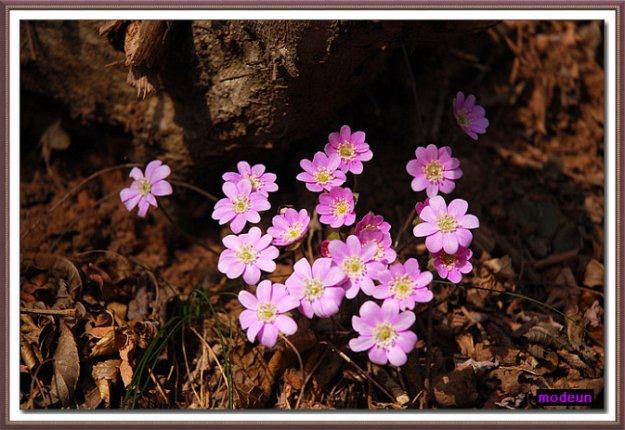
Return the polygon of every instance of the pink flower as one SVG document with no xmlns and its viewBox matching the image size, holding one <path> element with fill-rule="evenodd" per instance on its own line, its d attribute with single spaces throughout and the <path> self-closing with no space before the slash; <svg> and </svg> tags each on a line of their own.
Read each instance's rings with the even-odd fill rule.
<svg viewBox="0 0 625 430">
<path fill-rule="evenodd" d="M 416 237 L 426 237 L 426 247 L 430 252 L 435 253 L 443 249 L 449 254 L 455 254 L 459 246 L 468 247 L 472 240 L 472 235 L 469 229 L 479 228 L 479 221 L 476 216 L 465 214 L 468 208 L 468 204 L 465 200 L 459 199 L 452 200 L 448 208 L 445 201 L 441 196 L 436 196 L 430 199 L 429 206 L 424 208 L 419 216 L 422 222 L 414 227 L 413 232 Z"/>
<path fill-rule="evenodd" d="M 362 218 L 356 225 L 353 233 L 357 235 L 361 232 L 367 230 L 379 230 L 385 233 L 390 233 L 391 226 L 387 221 L 386 223 L 381 215 L 376 215 L 370 212 Z"/>
<path fill-rule="evenodd" d="M 297 175 L 296 179 L 305 182 L 306 188 L 311 191 L 316 192 L 320 192 L 324 190 L 329 190 L 333 187 L 342 185 L 346 180 L 346 176 L 342 171 L 338 170 L 341 160 L 338 155 L 334 154 L 327 155 L 322 152 L 317 152 L 314 156 L 313 161 L 306 159 L 300 160 L 300 165 L 304 171 Z"/>
<path fill-rule="evenodd" d="M 376 246 L 377 251 L 372 260 L 381 262 L 387 265 L 395 261 L 397 254 L 392 248 L 392 241 L 389 233 L 385 233 L 379 230 L 362 230 L 357 236 L 363 246 L 373 242 Z"/>
<path fill-rule="evenodd" d="M 489 125 L 489 121 L 485 116 L 485 110 L 482 106 L 475 104 L 476 100 L 475 95 L 470 95 L 465 99 L 464 93 L 459 91 L 454 99 L 452 103 L 454 116 L 459 127 L 469 136 L 474 140 L 478 140 L 478 134 L 484 134 Z"/>
<path fill-rule="evenodd" d="M 407 354 L 416 347 L 417 338 L 416 334 L 409 330 L 415 321 L 415 314 L 410 311 L 400 312 L 399 306 L 396 301 L 391 300 L 383 303 L 381 307 L 371 301 L 365 302 L 361 307 L 359 312 L 360 316 L 352 316 L 352 327 L 359 333 L 359 337 L 349 341 L 349 347 L 353 352 L 367 351 L 370 361 L 379 365 L 384 365 L 388 362 L 396 366 L 403 366 L 407 360 Z"/>
<path fill-rule="evenodd" d="M 227 247 L 220 255 L 218 263 L 218 270 L 223 273 L 230 279 L 234 279 L 242 275 L 245 282 L 251 285 L 255 284 L 260 280 L 261 271 L 269 272 L 273 272 L 277 266 L 273 260 L 278 257 L 279 253 L 278 248 L 269 245 L 272 240 L 272 235 L 266 234 L 261 236 L 261 230 L 257 227 L 252 227 L 247 234 L 235 235 L 229 235 L 223 238 L 223 244 Z"/>
<path fill-rule="evenodd" d="M 159 160 L 152 160 L 146 167 L 145 172 L 145 176 L 140 168 L 134 167 L 130 172 L 129 177 L 133 178 L 134 180 L 129 188 L 125 188 L 120 191 L 120 199 L 130 213 L 138 204 L 139 209 L 137 215 L 140 217 L 145 217 L 150 206 L 159 207 L 155 196 L 165 196 L 173 193 L 171 185 L 163 179 L 169 176 L 171 172 L 170 168 Z"/>
<path fill-rule="evenodd" d="M 329 252 L 329 245 L 331 241 L 329 240 L 323 240 L 320 247 L 320 252 L 322 256 L 322 257 L 331 258 L 331 256 Z"/>
<path fill-rule="evenodd" d="M 331 241 L 329 245 L 329 250 L 333 260 L 338 266 L 342 268 L 348 279 L 342 285 L 346 292 L 346 297 L 350 299 L 354 298 L 361 289 L 368 295 L 372 294 L 374 286 L 373 279 L 377 279 L 377 275 L 387 267 L 384 264 L 373 260 L 377 252 L 377 246 L 373 243 L 363 246 L 356 235 L 350 235 L 345 242 L 338 240 Z"/>
<path fill-rule="evenodd" d="M 216 203 L 212 216 L 213 219 L 218 220 L 220 225 L 230 222 L 230 227 L 233 233 L 240 233 L 244 228 L 247 222 L 254 223 L 258 223 L 260 219 L 259 211 L 264 211 L 270 208 L 270 204 L 266 197 L 260 193 L 252 192 L 252 187 L 250 183 L 246 178 L 237 183 L 225 182 L 222 187 L 223 192 L 227 197 L 220 200 Z"/>
<path fill-rule="evenodd" d="M 265 166 L 262 164 L 251 165 L 245 161 L 240 161 L 237 165 L 238 173 L 234 172 L 228 172 L 222 175 L 224 181 L 231 182 L 235 184 L 244 179 L 250 182 L 252 192 L 257 192 L 266 197 L 268 197 L 268 192 L 274 192 L 278 190 L 278 185 L 275 183 L 276 179 L 276 175 L 272 173 L 265 173 Z"/>
<path fill-rule="evenodd" d="M 339 285 L 346 277 L 342 269 L 334 264 L 331 258 L 320 258 L 314 261 L 313 266 L 303 257 L 295 264 L 293 273 L 285 283 L 290 295 L 299 299 L 300 303 L 299 309 L 302 314 L 311 320 L 315 314 L 324 319 L 338 313 L 339 307 L 346 291 Z"/>
<path fill-rule="evenodd" d="M 320 216 L 320 223 L 328 224 L 333 228 L 337 228 L 344 225 L 348 226 L 354 223 L 355 219 L 353 194 L 349 188 L 334 187 L 328 192 L 321 194 L 319 198 L 319 203 L 315 209 Z"/>
<path fill-rule="evenodd" d="M 426 287 L 433 281 L 433 275 L 430 271 L 421 272 L 419 268 L 419 264 L 417 260 L 413 258 L 409 258 L 404 264 L 398 262 L 390 266 L 390 268 L 380 273 L 379 278 L 381 285 L 377 286 L 373 293 L 373 297 L 378 299 L 393 300 L 397 301 L 401 310 L 414 309 L 416 303 L 426 303 L 433 299 L 433 293 Z"/>
<path fill-rule="evenodd" d="M 350 172 L 354 174 L 360 174 L 363 170 L 362 162 L 368 161 L 372 159 L 373 155 L 368 145 L 365 141 L 365 133 L 361 131 L 357 131 L 352 134 L 349 126 L 345 125 L 338 132 L 330 133 L 328 138 L 329 142 L 324 149 L 327 155 L 336 154 L 341 158 L 340 169 L 345 173 Z"/>
<path fill-rule="evenodd" d="M 310 218 L 307 211 L 303 208 L 299 212 L 292 208 L 282 209 L 280 214 L 275 216 L 272 220 L 273 227 L 267 228 L 267 233 L 271 234 L 274 239 L 272 243 L 278 246 L 286 246 L 296 242 L 304 236 L 308 229 Z"/>
<path fill-rule="evenodd" d="M 455 254 L 451 255 L 443 251 L 433 254 L 433 265 L 441 278 L 446 279 L 454 283 L 459 283 L 462 279 L 462 275 L 470 272 L 473 268 L 473 267 L 469 260 L 470 260 L 473 254 L 471 250 L 465 247 L 459 246 L 457 251 Z"/>
<path fill-rule="evenodd" d="M 417 216 L 420 216 L 421 212 L 425 207 L 429 206 L 429 198 L 425 198 L 427 199 L 423 202 L 420 202 L 416 203 L 415 208 L 415 210 L 417 214 Z"/>
<path fill-rule="evenodd" d="M 455 187 L 454 180 L 459 179 L 462 175 L 462 170 L 459 168 L 460 164 L 459 159 L 451 157 L 452 152 L 450 147 L 446 146 L 439 149 L 435 145 L 431 144 L 426 147 L 418 147 L 416 150 L 416 159 L 410 160 L 407 164 L 406 169 L 408 173 L 414 177 L 411 183 L 412 190 L 416 192 L 426 190 L 428 197 L 432 197 L 436 195 L 440 192 L 445 193 L 450 193 Z"/>
<path fill-rule="evenodd" d="M 281 284 L 273 284 L 268 280 L 263 280 L 257 287 L 255 296 L 247 291 L 240 291 L 238 296 L 239 300 L 246 309 L 242 311 L 239 317 L 242 328 L 247 331 L 248 340 L 253 343 L 258 335 L 261 344 L 267 347 L 273 347 L 276 343 L 280 332 L 286 335 L 293 335 L 297 330 L 297 325 L 293 319 L 283 314 L 297 307 L 299 302 L 296 298 L 289 296 L 285 286 Z"/>
</svg>

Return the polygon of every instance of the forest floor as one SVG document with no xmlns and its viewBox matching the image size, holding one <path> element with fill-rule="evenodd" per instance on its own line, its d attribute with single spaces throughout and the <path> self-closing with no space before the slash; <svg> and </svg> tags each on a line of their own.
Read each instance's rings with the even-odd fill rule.
<svg viewBox="0 0 625 430">
<path fill-rule="evenodd" d="M 419 144 L 450 145 L 465 171 L 452 196 L 466 199 L 481 223 L 472 246 L 474 270 L 458 285 L 433 283 L 434 302 L 417 305 L 414 329 L 420 339 L 404 367 L 371 365 L 364 353 L 353 353 L 347 348 L 356 301 L 347 302 L 338 316 L 326 320 L 298 318 L 299 331 L 289 339 L 299 354 L 281 341 L 273 349 L 249 343 L 237 320 L 242 308 L 236 297 L 243 281 L 230 281 L 217 271 L 217 257 L 210 249 L 221 250 L 220 238 L 228 232 L 210 218 L 214 202 L 188 189 L 177 188 L 173 196 L 159 200 L 175 220 L 173 225 L 161 211 L 153 210 L 144 220 L 128 213 L 119 200 L 118 191 L 128 185 L 128 167 L 111 169 L 88 181 L 95 172 L 131 161 L 131 139 L 122 131 L 74 125 L 69 146 L 63 131 L 52 126 L 38 142 L 22 144 L 21 211 L 21 408 L 161 408 L 194 409 L 231 408 L 320 409 L 537 408 L 533 398 L 538 388 L 587 388 L 595 391 L 594 408 L 603 408 L 604 342 L 604 83 L 602 26 L 597 22 L 502 22 L 486 32 L 445 43 L 388 53 L 387 69 L 315 134 L 277 158 L 269 152 L 247 162 L 264 162 L 277 175 L 281 189 L 272 199 L 273 211 L 285 204 L 314 209 L 314 196 L 294 181 L 300 160 L 323 148 L 327 134 L 344 124 L 365 132 L 375 156 L 358 180 L 358 216 L 372 210 L 390 221 L 400 260 L 415 256 L 425 268 L 428 257 L 423 241 L 402 227 L 423 195 L 413 193 L 405 166 Z M 459 89 L 476 95 L 492 124 L 476 143 L 460 133 L 450 116 L 451 99 Z M 226 164 L 223 171 L 207 173 L 210 180 L 196 183 L 210 194 L 221 195 L 221 174 L 235 168 Z M 278 282 L 290 274 L 293 253 L 284 253 L 272 278 Z M 321 237 L 318 230 L 305 251 L 318 256 Z M 263 230 L 271 223 L 269 214 L 260 222 Z"/>
</svg>

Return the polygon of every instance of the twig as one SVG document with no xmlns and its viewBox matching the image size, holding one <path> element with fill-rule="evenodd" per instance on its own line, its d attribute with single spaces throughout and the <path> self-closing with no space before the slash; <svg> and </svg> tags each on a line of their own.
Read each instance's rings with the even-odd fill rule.
<svg viewBox="0 0 625 430">
<path fill-rule="evenodd" d="M 169 400 L 166 395 L 160 384 L 154 375 L 154 374 L 151 368 L 148 368 L 148 371 L 151 378 L 155 385 L 157 390 L 161 396 L 162 396 L 168 406 L 170 404 Z"/>
<path fill-rule="evenodd" d="M 573 258 L 578 255 L 579 249 L 575 248 L 561 253 L 551 255 L 543 259 L 535 261 L 533 265 L 536 269 L 538 269 L 549 266 L 564 262 L 568 260 Z"/>
<path fill-rule="evenodd" d="M 188 359 L 186 351 L 186 348 L 184 340 L 184 335 L 183 333 L 182 340 L 182 349 L 185 367 L 186 369 L 187 377 L 191 386 L 191 388 L 200 406 L 203 406 L 202 401 L 195 388 L 195 384 L 191 375 L 190 368 L 189 369 Z"/>
<path fill-rule="evenodd" d="M 77 309 L 36 309 L 20 308 L 20 312 L 31 314 L 43 315 L 62 316 L 71 317 L 75 317 L 77 313 Z"/>
<path fill-rule="evenodd" d="M 296 404 L 296 408 L 300 403 L 304 393 L 304 386 L 305 388 L 304 382 L 306 379 L 305 371 L 303 361 L 299 352 L 295 346 L 289 341 L 287 337 L 282 334 L 279 334 L 284 341 L 292 350 L 295 354 L 298 360 L 300 367 L 302 382 L 302 386 L 300 392 L 299 398 Z"/>
<path fill-rule="evenodd" d="M 406 47 L 402 44 L 402 49 L 403 55 L 407 68 L 409 76 L 409 80 L 410 86 L 414 101 L 416 110 L 417 122 L 418 123 L 422 139 L 426 139 L 426 134 L 424 126 L 422 121 L 418 96 L 416 86 L 416 82 L 414 78 L 414 75 Z"/>
<path fill-rule="evenodd" d="M 416 215 L 416 210 L 412 207 L 408 216 L 403 224 L 401 229 L 396 237 L 395 243 L 394 244 L 394 248 L 397 248 L 400 241 L 400 239 L 403 233 L 407 230 L 408 226 L 412 223 Z"/>
</svg>

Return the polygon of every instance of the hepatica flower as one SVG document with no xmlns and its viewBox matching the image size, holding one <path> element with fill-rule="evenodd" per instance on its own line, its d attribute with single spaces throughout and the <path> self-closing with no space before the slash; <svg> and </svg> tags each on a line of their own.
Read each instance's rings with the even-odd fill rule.
<svg viewBox="0 0 625 430">
<path fill-rule="evenodd" d="M 295 264 L 293 273 L 285 283 L 290 295 L 299 299 L 299 311 L 311 320 L 315 314 L 324 319 L 337 313 L 346 291 L 339 285 L 345 278 L 343 270 L 334 264 L 331 258 L 320 258 L 314 261 L 313 266 L 303 257 Z"/>
<path fill-rule="evenodd" d="M 422 222 L 414 227 L 413 232 L 416 237 L 426 237 L 425 243 L 428 250 L 433 253 L 439 252 L 442 248 L 447 254 L 455 254 L 459 246 L 468 247 L 472 240 L 472 235 L 469 229 L 479 228 L 479 221 L 477 217 L 466 213 L 468 208 L 468 204 L 465 200 L 459 199 L 454 200 L 447 206 L 444 199 L 440 196 L 435 196 L 429 200 L 429 205 L 422 210 L 419 216 Z"/>
<path fill-rule="evenodd" d="M 319 197 L 319 203 L 315 209 L 320 216 L 320 223 L 328 224 L 333 228 L 337 228 L 344 225 L 348 226 L 354 223 L 355 219 L 353 194 L 351 190 L 347 188 L 335 187 L 328 192 L 323 193 Z"/>
<path fill-rule="evenodd" d="M 387 301 L 394 300 L 398 303 L 400 310 L 414 309 L 416 303 L 426 303 L 433 299 L 433 294 L 427 287 L 432 282 L 433 276 L 431 272 L 427 271 L 421 272 L 417 260 L 413 258 L 409 258 L 404 264 L 398 262 L 390 266 L 390 268 L 380 273 L 379 278 L 380 285 L 376 287 L 373 293 L 373 297 Z"/>
<path fill-rule="evenodd" d="M 377 251 L 372 260 L 388 264 L 392 263 L 396 258 L 396 253 L 392 248 L 392 241 L 389 233 L 385 233 L 380 230 L 362 230 L 357 236 L 363 246 L 372 243 L 376 245 Z"/>
<path fill-rule="evenodd" d="M 419 202 L 415 204 L 415 210 L 417 214 L 419 217 L 422 211 L 425 207 L 429 206 L 429 198 L 425 198 L 427 199 L 423 202 Z"/>
<path fill-rule="evenodd" d="M 279 253 L 278 249 L 274 246 L 269 246 L 272 240 L 272 236 L 268 234 L 262 235 L 261 230 L 257 227 L 252 227 L 248 233 L 239 235 L 229 235 L 223 238 L 223 244 L 227 247 L 220 255 L 218 263 L 218 270 L 223 273 L 230 279 L 234 279 L 242 275 L 245 282 L 251 285 L 255 284 L 260 280 L 261 271 L 269 272 L 273 272 L 276 267 L 274 260 L 278 257 Z"/>
<path fill-rule="evenodd" d="M 250 181 L 243 179 L 237 183 L 227 182 L 223 184 L 222 189 L 226 197 L 218 201 L 215 206 L 212 216 L 213 219 L 218 220 L 220 225 L 230 222 L 230 228 L 235 233 L 239 233 L 244 229 L 246 222 L 255 223 L 260 222 L 260 216 L 258 212 L 266 210 L 270 208 L 270 204 L 266 197 L 260 193 L 252 192 L 252 187 Z"/>
<path fill-rule="evenodd" d="M 120 190 L 120 199 L 130 213 L 137 205 L 139 208 L 137 215 L 140 217 L 145 217 L 148 211 L 150 205 L 158 207 L 156 197 L 169 195 L 173 193 L 171 185 L 163 179 L 169 176 L 171 172 L 170 168 L 159 160 L 152 160 L 146 167 L 144 176 L 142 169 L 134 167 L 128 176 L 134 179 L 130 187 Z"/>
<path fill-rule="evenodd" d="M 445 193 L 450 193 L 455 187 L 454 180 L 459 179 L 462 175 L 462 170 L 459 168 L 460 164 L 459 159 L 451 157 L 452 152 L 450 147 L 447 146 L 439 148 L 435 145 L 431 144 L 426 147 L 418 147 L 416 150 L 416 159 L 410 160 L 407 164 L 406 169 L 408 173 L 414 177 L 411 183 L 412 190 L 416 192 L 426 190 L 428 197 L 432 197 L 436 195 L 440 192 Z"/>
<path fill-rule="evenodd" d="M 357 235 L 363 231 L 370 230 L 377 230 L 381 231 L 385 233 L 389 233 L 391 228 L 390 224 L 384 220 L 383 216 L 374 214 L 370 212 L 362 218 L 356 225 L 353 233 Z"/>
<path fill-rule="evenodd" d="M 242 180 L 246 180 L 250 182 L 252 192 L 257 192 L 266 197 L 268 197 L 268 192 L 274 192 L 278 190 L 278 186 L 275 182 L 277 177 L 272 173 L 265 173 L 265 166 L 262 164 L 258 164 L 251 166 L 247 161 L 240 161 L 237 165 L 238 172 L 227 172 L 222 176 L 224 181 L 231 182 L 235 184 Z"/>
<path fill-rule="evenodd" d="M 310 217 L 305 209 L 301 209 L 299 212 L 291 207 L 286 209 L 282 210 L 280 214 L 275 216 L 272 220 L 273 226 L 268 228 L 267 231 L 274 239 L 272 243 L 278 246 L 286 246 L 296 242 L 304 236 L 308 229 L 310 221 Z"/>
<path fill-rule="evenodd" d="M 441 278 L 446 279 L 454 283 L 459 283 L 462 279 L 462 275 L 470 272 L 473 268 L 472 264 L 469 261 L 473 254 L 471 250 L 460 245 L 456 253 L 450 255 L 443 251 L 438 252 L 433 254 L 433 265 Z"/>
<path fill-rule="evenodd" d="M 306 188 L 311 191 L 316 192 L 320 192 L 324 190 L 329 190 L 334 187 L 342 185 L 346 180 L 346 176 L 342 171 L 338 170 L 341 160 L 337 154 L 333 154 L 327 155 L 322 152 L 317 152 L 314 156 L 312 161 L 305 159 L 301 160 L 300 165 L 304 171 L 298 174 L 296 179 L 305 182 Z"/>
<path fill-rule="evenodd" d="M 395 300 L 383 302 L 381 307 L 371 301 L 366 302 L 360 307 L 359 316 L 352 316 L 352 327 L 358 332 L 359 337 L 349 340 L 349 347 L 353 352 L 368 351 L 369 358 L 374 364 L 384 365 L 388 362 L 396 366 L 403 366 L 407 360 L 407 354 L 415 347 L 417 340 L 416 334 L 409 330 L 415 320 L 415 314 L 410 311 L 400 312 L 399 305 Z"/>
<path fill-rule="evenodd" d="M 454 116 L 459 127 L 469 136 L 474 140 L 478 140 L 478 134 L 484 134 L 489 125 L 489 121 L 485 116 L 485 109 L 481 106 L 476 104 L 476 99 L 474 95 L 469 95 L 465 100 L 465 94 L 460 90 L 452 101 Z"/>
<path fill-rule="evenodd" d="M 324 149 L 327 155 L 336 154 L 340 157 L 340 169 L 345 173 L 350 172 L 354 174 L 360 174 L 363 170 L 363 166 L 362 162 L 372 160 L 373 154 L 365 140 L 365 133 L 361 131 L 357 131 L 352 134 L 349 126 L 345 125 L 337 132 L 331 133 L 328 138 L 329 142 Z"/>
<path fill-rule="evenodd" d="M 238 296 L 239 300 L 246 309 L 240 314 L 239 318 L 242 328 L 247 331 L 248 340 L 253 343 L 257 336 L 263 346 L 272 347 L 276 344 L 280 332 L 286 335 L 293 335 L 297 330 L 297 325 L 294 320 L 283 314 L 295 308 L 300 304 L 297 299 L 289 295 L 284 284 L 273 284 L 268 280 L 264 280 L 257 285 L 256 296 L 247 291 L 241 291 Z"/>
</svg>

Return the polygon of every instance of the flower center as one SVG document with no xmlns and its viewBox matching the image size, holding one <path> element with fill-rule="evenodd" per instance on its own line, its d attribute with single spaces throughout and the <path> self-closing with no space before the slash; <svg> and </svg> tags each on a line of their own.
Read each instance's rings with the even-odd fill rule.
<svg viewBox="0 0 625 430">
<path fill-rule="evenodd" d="M 442 251 L 439 257 L 441 264 L 441 265 L 445 266 L 448 270 L 453 270 L 458 261 L 457 257 L 454 255 L 450 255 Z"/>
<path fill-rule="evenodd" d="M 409 296 L 413 293 L 414 289 L 414 281 L 411 276 L 407 275 L 403 275 L 399 276 L 396 275 L 392 282 L 389 285 L 390 292 L 398 299 L 403 299 Z"/>
<path fill-rule="evenodd" d="M 350 211 L 351 207 L 348 201 L 342 198 L 339 198 L 334 200 L 331 207 L 332 213 L 335 218 L 338 217 L 347 215 Z"/>
<path fill-rule="evenodd" d="M 465 111 L 464 110 L 457 113 L 457 120 L 460 125 L 464 127 L 467 127 L 471 125 L 471 121 L 469 120 Z"/>
<path fill-rule="evenodd" d="M 141 196 L 145 197 L 150 194 L 152 186 L 151 182 L 146 178 L 141 178 L 137 180 L 136 188 Z"/>
<path fill-rule="evenodd" d="M 252 191 L 255 191 L 259 189 L 263 184 L 263 183 L 258 175 L 254 174 L 250 175 L 251 174 L 245 174 L 245 175 L 250 182 L 250 183 L 252 187 Z"/>
<path fill-rule="evenodd" d="M 262 302 L 257 305 L 256 311 L 257 319 L 263 322 L 268 323 L 272 322 L 275 318 L 277 313 L 277 307 L 273 303 L 269 302 Z"/>
<path fill-rule="evenodd" d="M 334 180 L 334 176 L 333 173 L 326 168 L 324 167 L 318 167 L 316 172 L 314 173 L 314 177 L 318 184 L 323 185 L 324 185 Z"/>
<path fill-rule="evenodd" d="M 359 257 L 355 256 L 351 256 L 344 259 L 342 263 L 342 267 L 347 276 L 351 278 L 356 278 L 360 277 L 363 273 L 365 269 L 365 265 L 363 260 Z"/>
<path fill-rule="evenodd" d="M 398 336 L 397 332 L 391 324 L 386 322 L 376 325 L 373 331 L 373 337 L 375 342 L 378 347 L 386 348 L 392 346 L 394 342 Z"/>
<path fill-rule="evenodd" d="M 316 300 L 322 297 L 325 291 L 325 287 L 320 280 L 316 279 L 317 278 L 313 278 L 305 281 L 305 296 L 307 300 L 311 302 Z"/>
<path fill-rule="evenodd" d="M 248 196 L 243 194 L 238 196 L 236 200 L 232 201 L 232 209 L 233 209 L 235 213 L 240 214 L 246 212 L 250 207 L 250 200 Z"/>
<path fill-rule="evenodd" d="M 337 151 L 339 155 L 342 159 L 347 161 L 351 161 L 355 158 L 356 154 L 356 150 L 353 144 L 350 142 L 346 140 L 338 146 L 338 151 Z"/>
<path fill-rule="evenodd" d="M 445 170 L 441 163 L 437 160 L 433 160 L 423 167 L 423 172 L 425 175 L 427 180 L 432 183 L 436 183 L 442 181 L 443 177 L 444 170 Z"/>
<path fill-rule="evenodd" d="M 441 233 L 450 233 L 455 232 L 458 226 L 458 223 L 453 215 L 447 213 L 437 218 L 437 222 L 439 229 Z"/>
<path fill-rule="evenodd" d="M 257 250 L 251 245 L 244 245 L 236 252 L 236 256 L 245 264 L 250 264 L 257 260 Z"/>
<path fill-rule="evenodd" d="M 284 241 L 289 241 L 298 239 L 302 233 L 303 227 L 302 223 L 298 222 L 296 222 L 290 226 L 286 231 L 282 232 L 282 237 Z"/>
</svg>

